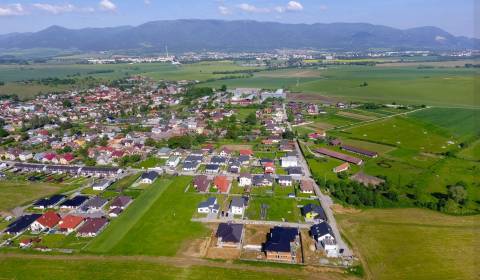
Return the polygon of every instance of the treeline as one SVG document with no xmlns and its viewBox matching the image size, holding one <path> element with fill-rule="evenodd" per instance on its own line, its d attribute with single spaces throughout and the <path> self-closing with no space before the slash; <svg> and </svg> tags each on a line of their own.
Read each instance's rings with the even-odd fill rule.
<svg viewBox="0 0 480 280">
<path fill-rule="evenodd" d="M 240 70 L 222 71 L 213 71 L 212 74 L 227 74 L 225 75 L 232 74 L 240 74 L 244 73 L 249 74 L 254 74 L 252 73 L 264 71 L 263 69 L 250 69 L 246 70 L 242 69 Z"/>
<path fill-rule="evenodd" d="M 184 105 L 188 105 L 194 100 L 202 97 L 209 96 L 213 95 L 213 91 L 212 88 L 208 87 L 192 87 L 187 90 L 184 96 L 184 98 L 182 102 Z"/>
</svg>

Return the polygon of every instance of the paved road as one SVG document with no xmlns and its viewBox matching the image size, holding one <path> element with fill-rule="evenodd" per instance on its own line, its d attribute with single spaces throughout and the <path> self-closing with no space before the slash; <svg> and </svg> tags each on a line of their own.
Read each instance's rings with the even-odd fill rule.
<svg viewBox="0 0 480 280">
<path fill-rule="evenodd" d="M 345 257 L 349 257 L 353 255 L 352 252 L 348 246 L 343 240 L 339 230 L 334 216 L 331 207 L 334 204 L 330 196 L 323 194 L 320 189 L 318 185 L 314 181 L 314 189 L 315 193 L 318 197 L 322 207 L 326 214 L 329 223 L 334 233 L 339 248 L 344 250 L 342 255 Z M 305 175 L 305 177 L 312 178 L 310 170 L 301 150 L 297 139 L 295 143 L 300 163 Z"/>
<path fill-rule="evenodd" d="M 195 222 L 209 223 L 213 223 L 230 222 L 241 224 L 258 225 L 277 226 L 294 227 L 298 228 L 309 229 L 313 223 L 309 224 L 310 223 L 302 223 L 286 222 L 274 221 L 254 220 L 240 219 L 218 218 L 192 218 L 191 220 Z"/>
</svg>

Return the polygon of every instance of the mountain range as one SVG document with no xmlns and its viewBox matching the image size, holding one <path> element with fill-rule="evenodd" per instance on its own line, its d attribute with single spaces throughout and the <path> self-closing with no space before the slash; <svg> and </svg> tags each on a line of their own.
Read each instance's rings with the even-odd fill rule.
<svg viewBox="0 0 480 280">
<path fill-rule="evenodd" d="M 200 51 L 264 51 L 287 48 L 294 49 L 308 48 L 315 49 L 345 50 L 354 51 L 372 49 L 415 50 L 421 49 L 436 50 L 457 50 L 472 49 L 479 46 L 480 40 L 466 37 L 455 36 L 439 28 L 433 27 L 421 27 L 402 30 L 386 26 L 363 23 L 340 23 L 290 24 L 271 22 L 244 21 L 200 20 L 165 20 L 149 22 L 138 26 L 125 26 L 102 28 L 69 29 L 58 26 L 52 26 L 38 32 L 26 33 L 13 33 L 0 36 L 0 49 L 22 49 L 41 48 L 74 49 L 85 51 L 105 51 L 138 50 L 163 51 L 166 45 L 173 52 Z"/>
</svg>

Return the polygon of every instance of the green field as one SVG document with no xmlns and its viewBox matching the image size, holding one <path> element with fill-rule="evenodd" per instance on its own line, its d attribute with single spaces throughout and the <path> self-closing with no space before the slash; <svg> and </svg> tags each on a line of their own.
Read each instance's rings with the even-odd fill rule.
<svg viewBox="0 0 480 280">
<path fill-rule="evenodd" d="M 261 220 L 261 208 L 262 204 L 268 205 L 266 220 L 278 221 L 282 221 L 297 222 L 301 220 L 300 210 L 297 206 L 297 200 L 290 198 L 266 197 L 253 197 L 249 203 L 246 213 L 247 219 Z"/>
<path fill-rule="evenodd" d="M 240 74 L 220 74 L 216 72 L 256 69 L 256 68 L 242 66 L 232 61 L 216 61 L 214 62 L 204 62 L 181 65 L 173 65 L 165 63 L 118 64 L 102 65 L 80 64 L 46 64 L 18 65 L 0 65 L 0 81 L 5 82 L 5 86 L 0 86 L 0 94 L 17 94 L 21 98 L 29 98 L 41 92 L 58 92 L 71 88 L 95 86 L 87 77 L 92 77 L 98 80 L 97 83 L 106 82 L 110 80 L 118 79 L 140 74 L 158 80 L 197 80 L 202 81 Z M 47 78 L 67 78 L 67 77 L 76 79 L 78 83 L 74 85 L 48 86 L 35 83 L 24 84 L 19 81 L 31 80 L 35 80 Z"/>
<path fill-rule="evenodd" d="M 430 109 L 424 110 L 412 113 L 409 117 L 419 120 L 428 124 L 437 126 L 448 131 L 456 136 L 471 136 L 473 135 L 480 136 L 480 124 L 478 123 L 480 119 L 480 110 L 471 109 L 449 108 L 432 108 Z"/>
<path fill-rule="evenodd" d="M 474 90 L 474 83 L 478 76 L 478 72 L 473 69 L 447 67 L 443 68 L 421 69 L 414 67 L 386 67 L 364 66 L 330 66 L 320 69 L 312 69 L 308 72 L 304 69 L 293 69 L 256 73 L 254 77 L 209 83 L 207 85 L 218 87 L 223 83 L 231 87 L 246 87 L 275 88 L 284 87 L 296 92 L 311 93 L 340 98 L 351 101 L 371 101 L 383 103 L 397 102 L 398 103 L 472 107 L 480 106 L 479 100 Z M 368 82 L 368 86 L 364 87 L 359 86 L 364 82 Z"/>
<path fill-rule="evenodd" d="M 39 183 L 16 181 L 7 181 L 3 180 L 5 181 L 0 181 L 0 211 L 4 211 L 8 210 L 12 208 L 35 200 L 61 191 L 66 187 L 62 185 L 51 184 L 45 183 Z"/>
<path fill-rule="evenodd" d="M 427 210 L 415 209 L 392 209 L 388 210 L 367 210 L 356 213 L 348 213 L 336 215 L 343 233 L 361 256 L 368 278 L 373 279 L 474 279 L 478 279 L 477 254 L 477 248 L 479 247 L 480 217 L 476 216 L 459 217 L 446 215 Z"/>
<path fill-rule="evenodd" d="M 306 279 L 308 275 L 306 272 L 276 268 L 260 268 L 243 265 L 224 265 L 226 264 L 205 261 L 195 262 L 191 265 L 185 263 L 186 259 L 182 261 L 173 261 L 150 258 L 122 258 L 86 256 L 57 256 L 21 255 L 9 256 L 0 254 L 0 279 L 43 279 L 47 280 L 54 279 L 87 279 L 91 280 L 100 279 L 187 279 L 277 279 Z M 340 273 L 329 273 L 330 279 L 345 279 Z"/>
<path fill-rule="evenodd" d="M 128 255 L 155 255 L 172 256 L 176 254 L 184 242 L 203 236 L 207 231 L 203 224 L 190 222 L 190 219 L 195 211 L 197 205 L 204 197 L 192 193 L 184 192 L 187 185 L 191 182 L 191 177 L 176 177 L 170 180 L 161 180 L 143 193 L 127 211 L 109 226 L 87 249 L 88 251 L 106 253 Z"/>
<path fill-rule="evenodd" d="M 366 125 L 346 129 L 344 135 L 349 138 L 353 138 L 366 141 L 373 141 L 379 143 L 383 143 L 409 149 L 414 149 L 419 151 L 437 153 L 447 151 L 449 147 L 447 141 L 456 140 L 436 127 L 430 127 L 418 122 L 413 121 L 404 117 L 394 117 L 388 119 L 382 120 Z"/>
</svg>

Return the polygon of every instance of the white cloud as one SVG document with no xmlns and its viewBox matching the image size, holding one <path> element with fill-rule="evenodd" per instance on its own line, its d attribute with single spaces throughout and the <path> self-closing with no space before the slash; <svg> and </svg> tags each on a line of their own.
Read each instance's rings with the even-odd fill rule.
<svg viewBox="0 0 480 280">
<path fill-rule="evenodd" d="M 222 6 L 218 6 L 218 10 L 220 14 L 224 15 L 228 15 L 232 13 L 230 9 L 228 7 L 221 5 Z"/>
<path fill-rule="evenodd" d="M 24 15 L 26 12 L 22 5 L 18 3 L 14 4 L 12 4 L 1 6 L 0 7 L 0 16 L 11 16 Z"/>
<path fill-rule="evenodd" d="M 108 0 L 101 0 L 99 4 L 99 5 L 102 10 L 111 11 L 115 11 L 117 8 L 115 4 L 112 1 Z"/>
<path fill-rule="evenodd" d="M 70 4 L 59 5 L 55 5 L 44 3 L 36 3 L 32 6 L 40 10 L 54 14 L 58 14 L 63 13 L 72 12 L 76 10 L 76 8 L 74 5 Z"/>
<path fill-rule="evenodd" d="M 286 8 L 289 11 L 301 11 L 305 8 L 303 6 L 300 2 L 294 1 L 289 1 Z"/>
<path fill-rule="evenodd" d="M 290 12 L 298 12 L 303 10 L 304 8 L 302 4 L 300 2 L 296 1 L 289 1 L 286 6 L 276 6 L 274 9 L 275 11 L 279 13 Z"/>
<path fill-rule="evenodd" d="M 324 5 L 320 5 L 320 7 L 319 7 L 321 11 L 325 11 L 328 10 L 328 6 Z"/>
<path fill-rule="evenodd" d="M 151 1 L 149 0 L 144 0 L 144 2 L 146 5 L 150 5 L 151 3 Z"/>
<path fill-rule="evenodd" d="M 244 3 L 242 3 L 237 6 L 239 9 L 245 12 L 252 13 L 269 13 L 271 10 L 267 8 L 256 7 L 256 6 L 250 4 Z"/>
</svg>

